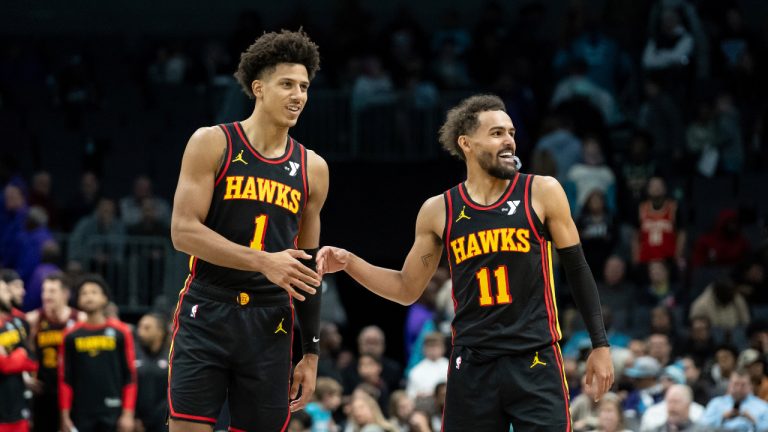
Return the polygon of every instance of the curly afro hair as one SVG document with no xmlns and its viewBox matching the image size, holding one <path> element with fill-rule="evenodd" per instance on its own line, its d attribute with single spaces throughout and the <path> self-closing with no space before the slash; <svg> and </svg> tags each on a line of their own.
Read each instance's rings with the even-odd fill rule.
<svg viewBox="0 0 768 432">
<path fill-rule="evenodd" d="M 301 64 L 306 67 L 310 80 L 314 78 L 315 74 L 319 69 L 320 59 L 318 47 L 306 34 L 303 30 L 299 28 L 296 32 L 284 30 L 266 33 L 261 36 L 246 50 L 241 55 L 238 68 L 234 75 L 242 87 L 247 96 L 251 99 L 255 98 L 251 86 L 252 82 L 263 77 L 265 73 L 270 73 L 278 63 L 292 63 Z"/>
<path fill-rule="evenodd" d="M 462 160 L 466 160 L 465 156 L 458 143 L 459 136 L 473 133 L 479 125 L 478 114 L 487 111 L 506 111 L 504 103 L 499 97 L 494 95 L 485 94 L 481 95 L 472 96 L 463 100 L 456 106 L 448 111 L 446 119 L 439 131 L 439 141 L 445 150 L 454 156 Z"/>
</svg>

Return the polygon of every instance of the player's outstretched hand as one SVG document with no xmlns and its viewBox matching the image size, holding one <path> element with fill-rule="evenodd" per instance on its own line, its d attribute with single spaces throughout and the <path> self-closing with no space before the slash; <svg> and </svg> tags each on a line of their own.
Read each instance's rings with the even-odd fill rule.
<svg viewBox="0 0 768 432">
<path fill-rule="evenodd" d="M 315 390 L 317 372 L 318 356 L 313 354 L 307 354 L 302 359 L 295 367 L 293 373 L 293 379 L 289 393 L 290 407 L 291 412 L 295 412 L 303 409 L 312 398 Z M 301 397 L 297 398 L 299 392 L 301 388 Z"/>
<path fill-rule="evenodd" d="M 614 381 L 614 374 L 613 365 L 608 347 L 600 347 L 592 350 L 587 360 L 586 369 L 586 383 L 585 392 L 597 401 L 610 389 Z"/>
<path fill-rule="evenodd" d="M 324 246 L 318 251 L 317 258 L 317 266 L 318 272 L 321 276 L 327 273 L 334 273 L 345 269 L 349 262 L 352 255 L 348 250 L 330 246 Z"/>
<path fill-rule="evenodd" d="M 262 273 L 272 282 L 284 289 L 294 298 L 301 301 L 305 300 L 304 296 L 298 292 L 297 288 L 309 294 L 315 294 L 316 290 L 314 287 L 320 286 L 321 280 L 317 273 L 300 262 L 299 259 L 311 259 L 310 255 L 303 251 L 294 249 L 289 249 L 284 251 L 266 254 L 267 265 L 264 266 Z"/>
</svg>

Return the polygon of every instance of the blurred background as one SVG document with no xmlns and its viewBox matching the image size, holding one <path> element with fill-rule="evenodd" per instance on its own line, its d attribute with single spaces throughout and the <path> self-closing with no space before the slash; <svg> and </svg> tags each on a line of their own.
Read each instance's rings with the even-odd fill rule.
<svg viewBox="0 0 768 432">
<path fill-rule="evenodd" d="M 375 264 L 399 268 L 412 242 L 415 217 L 422 202 L 464 179 L 464 165 L 441 150 L 436 134 L 447 109 L 468 95 L 489 91 L 502 97 L 517 129 L 517 150 L 525 172 L 555 176 L 564 186 L 613 330 L 647 346 L 650 334 L 665 334 L 674 360 L 701 348 L 692 338 L 693 317 L 704 319 L 712 344 L 765 352 L 768 306 L 766 217 L 768 213 L 768 105 L 765 80 L 768 55 L 768 3 L 759 0 L 429 1 L 416 2 L 334 1 L 120 2 L 43 0 L 34 2 L 5 2 L 0 19 L 0 184 L 0 267 L 15 269 L 26 284 L 25 311 L 39 307 L 41 277 L 54 270 L 100 272 L 111 284 L 121 319 L 131 323 L 150 310 L 170 314 L 185 278 L 187 257 L 174 251 L 169 239 L 170 208 L 186 139 L 199 127 L 246 118 L 253 108 L 232 76 L 242 51 L 265 31 L 303 28 L 320 47 L 321 69 L 311 86 L 308 104 L 291 135 L 329 161 L 332 186 L 323 214 L 322 243 L 349 248 Z M 402 369 L 415 364 L 427 329 L 448 333 L 452 309 L 447 271 L 440 270 L 417 305 L 405 308 L 372 295 L 344 275 L 327 278 L 323 319 L 338 330 L 337 346 L 325 347 L 337 371 L 354 364 L 362 327 L 375 324 L 386 334 L 385 355 Z M 559 311 L 578 390 L 578 361 L 584 350 L 582 325 L 562 276 L 557 276 Z M 664 207 L 673 233 L 655 232 L 646 206 Z M 699 363 L 704 370 L 717 364 L 710 352 Z M 644 253 L 648 242 L 663 252 Z"/>
</svg>

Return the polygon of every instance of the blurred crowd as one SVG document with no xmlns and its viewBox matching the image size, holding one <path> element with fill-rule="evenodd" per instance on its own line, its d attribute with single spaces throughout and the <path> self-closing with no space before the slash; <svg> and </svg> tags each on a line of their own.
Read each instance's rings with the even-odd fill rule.
<svg viewBox="0 0 768 432">
<path fill-rule="evenodd" d="M 313 24 L 311 17 L 299 12 L 281 27 L 303 27 L 320 46 L 324 64 L 312 87 L 345 93 L 357 112 L 401 104 L 437 111 L 456 94 L 486 91 L 501 95 L 516 126 L 518 151 L 527 172 L 556 177 L 564 186 L 601 296 L 617 377 L 613 392 L 597 403 L 580 394 L 589 339 L 571 301 L 564 279 L 557 287 L 575 431 L 768 430 L 768 379 L 765 366 L 768 349 L 768 202 L 762 189 L 768 184 L 768 108 L 765 85 L 768 33 L 765 17 L 753 16 L 737 2 L 668 0 L 650 2 L 610 1 L 597 11 L 580 1 L 570 1 L 566 13 L 554 27 L 546 2 L 530 1 L 511 13 L 496 1 L 484 4 L 476 22 L 467 22 L 457 10 L 445 9 L 430 31 L 403 6 L 386 22 L 378 21 L 356 0 L 342 0 L 334 11 L 333 31 Z M 92 136 L 91 115 L 115 109 L 116 99 L 128 118 L 161 103 L 155 88 L 177 87 L 193 97 L 206 89 L 231 87 L 238 56 L 265 28 L 257 11 L 244 11 L 229 36 L 117 44 L 111 52 L 73 47 L 50 40 L 10 40 L 0 48 L 0 121 L 9 138 L 34 149 L 32 172 L 9 155 L 0 162 L 0 262 L 7 284 L 17 287 L 14 306 L 28 313 L 40 307 L 43 281 L 54 272 L 101 272 L 125 253 L 120 239 L 142 236 L 168 238 L 171 190 L 153 190 L 153 180 L 144 175 L 122 181 L 125 189 L 132 180 L 132 192 L 120 198 L 101 183 L 111 170 L 104 163 L 110 146 Z M 439 431 L 453 307 L 448 271 L 440 269 L 403 323 L 405 345 L 387 348 L 385 333 L 377 326 L 347 329 L 340 289 L 324 307 L 323 350 L 315 402 L 292 418 L 291 431 Z M 54 177 L 43 153 L 53 145 L 37 125 L 38 112 L 62 114 L 67 129 L 82 132 L 84 150 L 78 152 L 79 179 Z M 96 248 L 84 246 L 93 235 L 111 238 Z M 212 100 L 207 119 L 212 121 L 220 101 Z M 72 190 L 57 190 L 57 183 L 78 183 Z M 151 127 L 132 120 L 120 128 Z M 170 313 L 168 304 L 158 306 L 159 316 Z M 342 334 L 357 334 L 357 342 L 343 340 Z M 131 90 L 117 89 L 115 78 Z"/>
</svg>

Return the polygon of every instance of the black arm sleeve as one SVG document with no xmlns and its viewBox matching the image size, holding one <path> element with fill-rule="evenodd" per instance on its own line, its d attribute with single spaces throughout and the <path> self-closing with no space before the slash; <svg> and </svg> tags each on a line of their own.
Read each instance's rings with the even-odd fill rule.
<svg viewBox="0 0 768 432">
<path fill-rule="evenodd" d="M 567 277 L 570 288 L 577 307 L 584 321 L 590 336 L 593 348 L 609 346 L 603 319 L 599 296 L 594 278 L 586 261 L 581 244 L 572 246 L 557 250 L 559 256 Z"/>
<path fill-rule="evenodd" d="M 305 301 L 295 301 L 294 305 L 299 322 L 302 341 L 303 354 L 319 354 L 319 340 L 320 312 L 322 293 L 322 287 L 316 287 L 318 291 L 313 295 L 304 292 Z M 303 264 L 316 271 L 316 256 L 319 248 L 303 250 L 312 256 L 312 259 L 300 260 Z"/>
</svg>

